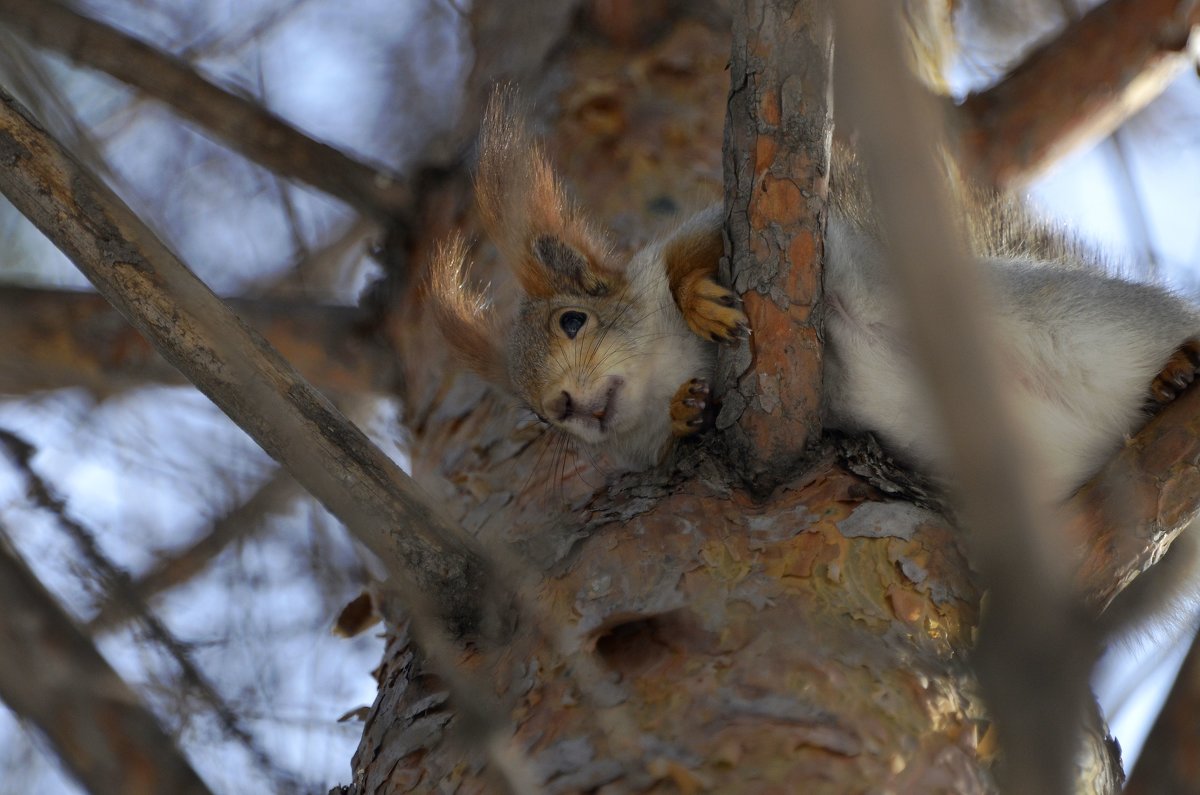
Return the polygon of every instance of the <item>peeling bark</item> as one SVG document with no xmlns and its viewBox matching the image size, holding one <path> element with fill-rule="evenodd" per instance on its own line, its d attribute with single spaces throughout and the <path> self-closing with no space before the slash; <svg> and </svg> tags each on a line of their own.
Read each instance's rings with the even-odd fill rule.
<svg viewBox="0 0 1200 795">
<path fill-rule="evenodd" d="M 710 441 L 685 447 L 674 468 L 621 479 L 605 489 L 603 469 L 566 451 L 561 458 L 536 426 L 521 423 L 509 403 L 447 363 L 445 345 L 420 321 L 421 295 L 413 292 L 399 311 L 417 322 L 397 328 L 415 474 L 479 542 L 509 559 L 521 620 L 507 648 L 463 652 L 461 667 L 485 677 L 511 715 L 511 745 L 531 763 L 547 792 L 687 790 L 853 792 L 867 782 L 904 791 L 991 792 L 988 762 L 976 746 L 987 729 L 972 678 L 961 661 L 977 619 L 977 596 L 952 529 L 934 513 L 902 502 L 880 502 L 878 493 L 822 456 L 775 491 L 760 496 L 718 463 L 720 447 Z M 669 223 L 661 208 L 703 205 L 721 191 L 721 123 L 726 93 L 726 36 L 689 21 L 677 21 L 667 34 L 638 51 L 617 53 L 581 35 L 544 74 L 548 84 L 562 86 L 547 114 L 551 151 L 578 198 L 618 232 L 620 246 L 636 247 Z M 440 784 L 478 793 L 494 786 L 482 748 L 460 732 L 463 714 L 404 627 L 398 627 L 380 673 L 381 690 L 354 761 L 354 793 L 417 792 Z M 475 230 L 461 183 L 429 201 L 422 225 L 434 239 L 453 226 Z M 506 278 L 484 246 L 475 251 L 477 274 L 505 291 Z"/>
<path fill-rule="evenodd" d="M 462 667 L 488 677 L 510 711 L 513 747 L 531 763 L 547 791 L 792 791 L 843 793 L 868 786 L 906 791 L 993 792 L 994 733 L 980 703 L 977 681 L 964 665 L 978 621 L 978 593 L 960 547 L 961 538 L 936 513 L 886 498 L 823 456 L 773 490 L 752 491 L 720 462 L 726 448 L 709 440 L 685 449 L 670 468 L 606 483 L 602 467 L 557 448 L 500 396 L 449 364 L 442 341 L 419 322 L 422 296 L 412 292 L 399 309 L 416 323 L 392 328 L 406 368 L 405 417 L 413 431 L 413 471 L 484 546 L 503 551 L 518 583 L 520 623 L 505 649 L 474 649 L 461 656 Z M 606 221 L 620 247 L 636 249 L 666 225 L 663 209 L 700 205 L 720 188 L 718 120 L 725 95 L 723 34 L 678 19 L 664 36 L 630 52 L 576 31 L 526 93 L 538 95 L 551 155 L 583 206 Z M 438 785 L 485 792 L 490 780 L 483 752 L 460 732 L 461 713 L 404 627 L 396 627 L 380 672 L 381 690 L 354 761 L 356 794 L 418 791 Z M 477 235 L 465 181 L 430 195 L 414 262 L 451 228 Z M 1120 786 L 1115 754 L 1094 711 L 1086 721 L 1089 746 L 1076 757 L 1079 790 L 1112 793 Z M 485 244 L 475 250 L 476 274 L 505 292 L 507 278 Z"/>
<path fill-rule="evenodd" d="M 755 346 L 728 355 L 724 367 L 734 374 L 738 365 L 801 392 L 755 391 L 764 382 L 755 376 L 729 391 L 728 438 L 768 454 L 753 458 L 707 440 L 685 447 L 671 467 L 605 485 L 607 475 L 598 464 L 557 449 L 504 400 L 448 363 L 444 344 L 423 320 L 419 286 L 403 295 L 390 319 L 389 338 L 401 353 L 406 420 L 413 431 L 413 469 L 442 509 L 475 537 L 461 540 L 447 529 L 423 540 L 489 549 L 515 584 L 516 622 L 506 647 L 481 644 L 450 650 L 458 667 L 435 666 L 402 622 L 395 625 L 372 709 L 354 763 L 354 790 L 362 794 L 458 785 L 463 792 L 509 786 L 500 759 L 530 762 L 546 791 L 857 791 L 868 785 L 900 791 L 992 792 L 989 724 L 964 661 L 979 617 L 978 594 L 956 534 L 936 513 L 888 499 L 841 468 L 830 454 L 799 458 L 804 445 L 772 425 L 776 408 L 804 406 L 796 431 L 815 435 L 817 332 L 806 324 L 817 299 L 816 269 L 799 269 L 803 258 L 818 259 L 826 155 L 794 148 L 796 130 L 787 124 L 800 106 L 828 125 L 818 81 L 769 83 L 735 101 L 755 100 L 753 150 L 735 148 L 735 177 L 758 179 L 745 199 L 745 233 L 734 229 L 733 253 L 761 255 L 783 269 L 772 275 L 740 276 L 756 324 Z M 533 75 L 552 154 L 582 202 L 610 225 L 621 247 L 636 248 L 674 222 L 675 210 L 697 209 L 721 194 L 720 125 L 729 83 L 724 72 L 730 45 L 722 34 L 693 21 L 672 19 L 661 37 L 615 48 L 588 32 L 573 31 L 560 47 L 575 4 L 538 3 L 534 44 L 522 50 L 497 32 L 528 32 L 507 3 L 479 4 L 478 49 L 494 48 L 479 64 L 513 64 L 508 74 Z M 212 325 L 192 325 L 194 286 L 177 274 L 160 282 L 137 246 L 166 255 L 126 211 L 71 232 L 79 256 L 93 255 L 106 266 L 91 272 L 154 339 L 224 407 L 259 431 L 264 445 L 286 458 L 288 435 L 269 434 L 261 374 L 286 385 L 305 408 L 295 431 L 306 459 L 330 460 L 356 484 L 349 493 L 313 474 L 308 460 L 293 461 L 354 529 L 370 533 L 358 502 L 390 475 L 272 357 L 214 358 L 216 370 L 193 369 L 195 355 L 216 347 L 186 348 Z M 465 180 L 452 173 L 422 198 L 412 261 L 419 263 L 451 227 L 477 233 Z M 53 207 L 111 210 L 111 200 L 75 173 L 68 158 L 46 171 L 66 178 L 39 192 L 21 187 L 48 234 L 69 228 L 72 214 L 56 215 Z M 1113 789 L 1112 752 L 1100 741 L 1080 779 L 1090 779 L 1096 792 Z M 0 166 L 20 165 L 30 141 L 0 133 Z M 470 677 L 485 706 L 451 698 L 449 679 Z M 481 598 L 478 579 L 468 572 L 463 591 L 450 595 L 470 609 Z M 804 339 L 804 350 L 772 364 L 771 332 L 781 345 Z M 245 343 L 232 317 L 205 303 L 218 340 L 224 323 Z M 480 713 L 498 699 L 511 728 L 490 718 L 482 743 Z M 437 597 L 445 572 L 413 568 Z M 476 69 L 472 96 L 484 96 L 486 67 Z M 753 68 L 735 65 L 739 86 L 749 86 Z M 477 251 L 483 273 L 493 266 L 487 245 Z M 1170 491 L 1173 475 L 1155 483 L 1160 495 Z M 784 28 L 800 19 L 782 13 L 775 21 Z M 1164 445 L 1154 455 L 1170 456 L 1184 447 Z M 414 558 L 436 568 L 442 555 Z M 374 522 L 392 533 L 402 520 Z"/>
<path fill-rule="evenodd" d="M 1139 575 L 1161 558 L 1171 543 L 1200 513 L 1200 389 L 1191 388 L 1169 405 L 1144 427 L 1107 466 L 1076 494 L 1069 505 L 1068 536 L 1075 545 L 1079 556 L 1076 584 L 1095 610 L 1102 610 Z"/>
</svg>

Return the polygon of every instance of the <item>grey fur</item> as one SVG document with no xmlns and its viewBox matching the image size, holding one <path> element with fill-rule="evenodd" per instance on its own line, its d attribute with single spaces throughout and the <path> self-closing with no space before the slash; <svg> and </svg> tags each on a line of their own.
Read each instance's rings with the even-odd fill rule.
<svg viewBox="0 0 1200 795">
<path fill-rule="evenodd" d="M 1095 472 L 1146 419 L 1144 408 L 1151 383 L 1181 344 L 1200 333 L 1200 316 L 1187 302 L 1159 287 L 1131 282 L 1106 274 L 1097 256 L 1037 220 L 1013 202 L 973 191 L 965 200 L 972 243 L 990 290 L 994 339 L 1020 424 L 1045 501 L 1060 502 Z M 826 366 L 824 376 L 824 413 L 827 426 L 852 432 L 873 431 L 893 453 L 929 473 L 947 474 L 946 447 L 908 346 L 903 313 L 894 298 L 886 265 L 886 248 L 874 226 L 870 205 L 851 166 L 835 170 L 834 206 L 826 236 L 825 291 Z"/>
</svg>

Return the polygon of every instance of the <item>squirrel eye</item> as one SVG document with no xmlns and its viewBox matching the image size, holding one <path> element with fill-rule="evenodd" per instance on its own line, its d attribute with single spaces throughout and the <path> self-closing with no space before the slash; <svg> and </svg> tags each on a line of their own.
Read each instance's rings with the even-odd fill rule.
<svg viewBox="0 0 1200 795">
<path fill-rule="evenodd" d="M 587 320 L 587 315 L 581 312 L 575 311 L 566 311 L 560 316 L 559 323 L 560 326 L 569 339 L 574 339 L 585 324 Z"/>
</svg>

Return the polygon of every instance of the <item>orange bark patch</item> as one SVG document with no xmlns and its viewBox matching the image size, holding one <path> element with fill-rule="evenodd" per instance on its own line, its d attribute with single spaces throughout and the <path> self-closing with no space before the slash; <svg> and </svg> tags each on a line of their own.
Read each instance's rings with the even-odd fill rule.
<svg viewBox="0 0 1200 795">
<path fill-rule="evenodd" d="M 760 92 L 758 116 L 760 120 L 767 125 L 774 127 L 779 125 L 781 118 L 781 105 L 778 93 L 773 90 L 764 90 Z"/>
<path fill-rule="evenodd" d="M 768 174 L 762 177 L 756 188 L 750 204 L 750 221 L 753 229 L 763 229 L 773 222 L 788 225 L 794 222 L 802 201 L 802 194 L 796 183 L 789 179 L 780 179 Z"/>
</svg>

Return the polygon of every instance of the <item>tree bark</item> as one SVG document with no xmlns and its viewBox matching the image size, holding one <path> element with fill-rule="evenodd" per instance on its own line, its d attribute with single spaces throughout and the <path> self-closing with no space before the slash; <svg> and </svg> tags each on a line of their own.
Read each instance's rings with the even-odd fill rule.
<svg viewBox="0 0 1200 795">
<path fill-rule="evenodd" d="M 397 309 L 415 322 L 391 329 L 405 369 L 404 403 L 413 436 L 413 472 L 484 546 L 509 559 L 521 620 L 508 648 L 463 651 L 460 664 L 494 689 L 511 723 L 508 750 L 523 757 L 547 791 L 793 791 L 841 793 L 872 787 L 906 791 L 994 792 L 995 736 L 974 675 L 965 665 L 979 621 L 979 593 L 956 532 L 938 514 L 886 496 L 845 470 L 827 450 L 774 489 L 755 490 L 710 440 L 685 449 L 671 467 L 606 483 L 603 468 L 546 438 L 502 397 L 450 363 L 444 344 L 422 318 L 422 295 L 414 290 Z M 724 110 L 726 33 L 676 17 L 659 38 L 633 50 L 627 35 L 616 46 L 577 28 L 523 90 L 539 98 L 548 149 L 577 197 L 613 230 L 619 247 L 639 247 L 664 228 L 663 209 L 702 206 L 720 193 L 720 119 Z M 483 747 L 463 733 L 463 713 L 403 626 L 394 628 L 380 676 L 381 690 L 354 761 L 353 793 L 392 793 L 453 785 L 468 793 L 493 785 Z M 1167 474 L 1142 481 L 1139 516 L 1154 538 L 1119 536 L 1130 515 L 1106 511 L 1102 477 L 1077 499 L 1075 538 L 1123 537 L 1096 554 L 1079 576 L 1092 604 L 1102 604 L 1158 553 L 1196 508 L 1186 447 L 1179 443 L 1187 407 L 1171 406 L 1110 471 L 1141 467 Z M 458 180 L 428 196 L 412 262 L 419 263 L 452 228 L 479 236 L 466 181 Z M 1078 792 L 1115 792 L 1122 778 L 1114 749 L 1094 713 L 1084 719 L 1088 747 L 1075 758 Z M 476 249 L 476 276 L 497 286 L 501 306 L 512 299 L 510 279 L 486 244 Z M 760 148 L 729 161 L 771 170 Z M 495 46 L 485 29 L 476 28 L 477 46 Z"/>
<path fill-rule="evenodd" d="M 1014 187 L 1028 182 L 1064 156 L 1086 144 L 1100 140 L 1158 96 L 1169 81 L 1196 60 L 1188 41 L 1200 21 L 1200 6 L 1190 0 L 1109 0 L 1069 26 L 1066 31 L 1031 54 L 1022 64 L 996 86 L 968 97 L 961 107 L 961 158 L 976 179 L 1002 187 Z"/>
<path fill-rule="evenodd" d="M 449 364 L 444 344 L 424 319 L 419 278 L 394 309 L 388 330 L 400 356 L 406 422 L 413 431 L 413 470 L 451 516 L 475 536 L 449 545 L 457 551 L 487 549 L 515 586 L 517 624 L 504 648 L 478 643 L 453 650 L 427 636 L 420 645 L 397 623 L 380 673 L 381 691 L 354 762 L 354 790 L 387 793 L 455 782 L 468 792 L 495 785 L 514 791 L 528 770 L 547 792 L 586 789 L 847 792 L 869 785 L 904 791 L 991 792 L 992 742 L 975 678 L 962 662 L 972 645 L 980 597 L 953 529 L 936 513 L 891 499 L 843 469 L 827 448 L 801 460 L 802 443 L 773 427 L 775 409 L 803 406 L 796 428 L 814 435 L 815 333 L 807 317 L 817 297 L 816 280 L 799 262 L 819 259 L 825 117 L 806 130 L 777 129 L 795 99 L 821 116 L 823 72 L 795 92 L 765 79 L 755 111 L 763 135 L 749 158 L 734 139 L 733 163 L 751 163 L 761 196 L 747 197 L 748 236 L 734 239 L 734 252 L 775 255 L 788 290 L 766 275 L 749 285 L 761 367 L 797 326 L 807 354 L 784 375 L 761 371 L 797 393 L 768 408 L 759 390 L 740 395 L 763 411 L 743 450 L 768 453 L 762 460 L 736 458 L 707 440 L 685 447 L 673 466 L 605 484 L 604 467 L 561 448 L 519 419 L 506 401 Z M 536 75 L 531 95 L 541 99 L 553 157 L 583 202 L 616 232 L 620 247 L 638 247 L 671 224 L 675 209 L 702 206 L 721 195 L 721 120 L 726 109 L 728 37 L 692 19 L 672 18 L 660 36 L 641 46 L 621 34 L 619 47 L 578 29 L 556 48 L 574 4 L 540 3 L 535 46 L 500 59 L 509 75 Z M 301 405 L 327 421 L 289 426 L 310 443 L 303 453 L 348 466 L 355 484 L 379 485 L 355 436 L 328 431 L 341 426 L 224 312 L 176 270 L 163 277 L 155 263 L 179 264 L 128 215 L 60 158 L 49 171 L 71 178 L 25 192 L 26 210 L 66 243 L 127 313 L 232 414 L 259 431 L 258 437 L 364 534 L 393 530 L 385 505 L 364 511 L 339 487 L 270 431 L 261 377 L 289 376 L 285 413 Z M 420 263 L 452 227 L 476 233 L 466 181 L 452 174 L 421 200 L 412 262 Z M 497 50 L 523 19 L 494 2 L 475 12 L 478 51 Z M 232 353 L 243 394 L 202 366 L 182 336 L 193 333 Z M 0 164 L 17 167 L 40 144 L 38 135 L 11 129 L 0 137 Z M 1084 775 L 1100 793 L 1113 788 L 1112 758 L 1100 742 Z M 1178 509 L 1155 526 L 1156 541 L 1132 565 L 1139 569 L 1168 540 Z M 432 588 L 445 582 L 412 561 L 445 562 L 409 549 L 408 570 Z M 476 253 L 507 301 L 512 290 L 485 245 Z M 812 213 L 790 213 L 792 168 L 807 175 L 799 191 Z M 772 24 L 785 25 L 810 4 L 772 3 Z M 468 610 L 482 593 L 473 579 L 457 597 Z M 470 96 L 483 97 L 485 69 L 477 69 Z M 776 145 L 780 133 L 800 135 L 802 148 Z M 748 60 L 734 65 L 742 87 L 754 71 Z M 787 473 L 768 489 L 758 475 L 768 470 Z M 70 224 L 91 217 L 88 232 Z M 68 212 L 57 217 L 47 196 Z"/>
<path fill-rule="evenodd" d="M 729 460 L 738 461 L 743 477 L 765 491 L 785 479 L 811 440 L 820 437 L 821 333 L 818 313 L 833 120 L 831 102 L 833 21 L 826 3 L 781 3 L 770 0 L 754 0 L 736 5 L 733 15 L 733 49 L 725 157 L 727 224 L 731 245 L 730 271 L 754 333 L 747 342 L 722 353 L 717 373 L 722 409 L 717 424 L 730 448 Z"/>
</svg>

